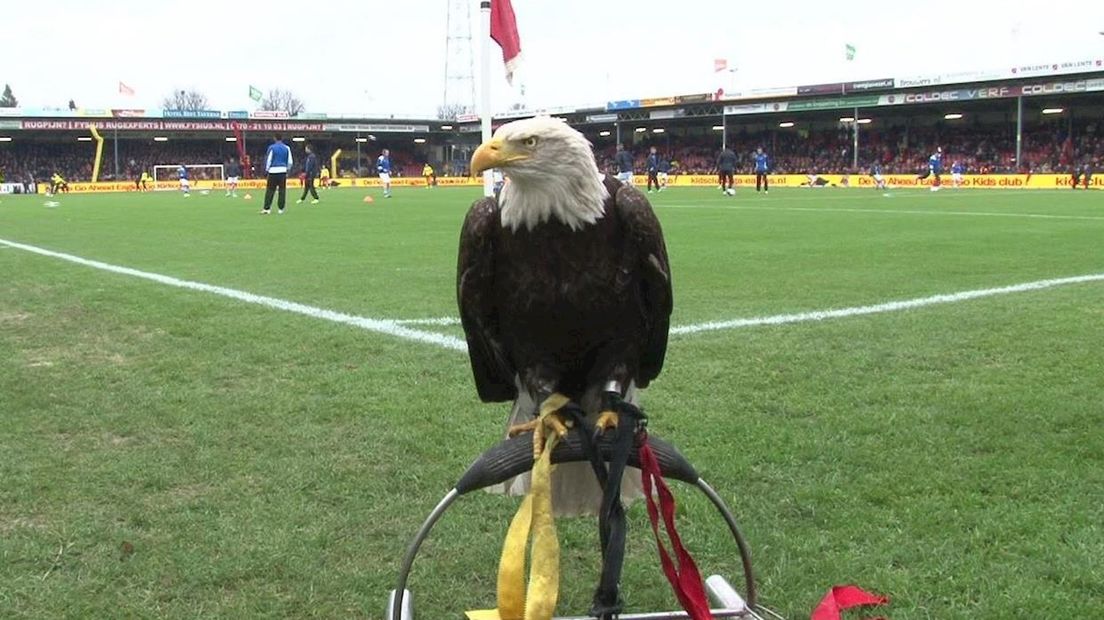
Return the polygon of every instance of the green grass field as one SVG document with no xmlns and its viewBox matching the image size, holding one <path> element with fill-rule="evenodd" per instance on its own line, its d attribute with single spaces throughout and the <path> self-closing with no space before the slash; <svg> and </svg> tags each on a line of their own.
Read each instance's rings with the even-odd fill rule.
<svg viewBox="0 0 1104 620">
<path fill-rule="evenodd" d="M 318 206 L 292 205 L 285 216 L 257 216 L 258 203 L 209 195 L 72 195 L 47 209 L 44 197 L 0 196 L 0 240 L 387 322 L 373 331 L 108 271 L 0 244 L 0 618 L 380 618 L 405 545 L 431 508 L 473 459 L 501 436 L 506 407 L 480 404 L 462 351 L 390 334 L 400 321 L 455 317 L 455 255 L 460 222 L 476 191 L 399 189 L 391 200 L 365 204 L 360 190 L 330 190 Z M 888 616 L 905 618 L 1104 618 L 1104 279 L 876 314 L 679 334 L 672 338 L 665 371 L 644 396 L 653 432 L 676 442 L 734 509 L 751 544 L 763 602 L 790 618 L 805 618 L 831 584 L 854 583 L 892 597 Z M 676 326 L 842 308 L 1104 273 L 1104 192 L 920 191 L 786 190 L 724 198 L 711 189 L 673 189 L 652 199 L 666 232 L 674 276 Z M 492 606 L 498 549 L 517 501 L 479 493 L 457 503 L 422 550 L 411 583 L 419 619 L 459 619 L 463 610 Z M 720 572 L 740 584 L 739 556 L 706 498 L 677 485 L 682 532 L 704 573 Z M 676 607 L 662 576 L 642 505 L 634 505 L 623 591 L 632 611 Z M 597 572 L 596 528 L 591 521 L 562 521 L 562 614 L 586 611 Z M 462 335 L 455 324 L 403 324 L 423 334 Z"/>
</svg>

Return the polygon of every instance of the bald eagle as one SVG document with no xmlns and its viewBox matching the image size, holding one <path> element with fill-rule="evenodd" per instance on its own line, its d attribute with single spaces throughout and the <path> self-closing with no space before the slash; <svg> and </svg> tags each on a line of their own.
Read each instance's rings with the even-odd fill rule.
<svg viewBox="0 0 1104 620">
<path fill-rule="evenodd" d="M 457 279 L 458 303 L 478 395 L 485 402 L 515 401 L 511 420 L 515 431 L 533 429 L 535 450 L 540 450 L 542 427 L 533 423 L 539 405 L 555 395 L 564 395 L 599 420 L 599 427 L 614 425 L 609 399 L 614 396 L 634 400 L 636 387 L 646 387 L 662 370 L 667 344 L 673 293 L 668 258 L 660 223 L 643 193 L 599 172 L 589 141 L 560 119 L 538 117 L 505 124 L 474 152 L 470 165 L 473 175 L 494 167 L 504 171 L 507 181 L 497 198 L 478 199 L 469 210 L 461 232 Z M 596 511 L 602 493 L 584 463 L 570 475 L 562 465 L 553 481 L 554 502 L 560 515 Z M 524 493 L 528 478 L 507 487 L 509 493 Z M 624 493 L 629 497 L 640 485 L 626 478 Z"/>
</svg>

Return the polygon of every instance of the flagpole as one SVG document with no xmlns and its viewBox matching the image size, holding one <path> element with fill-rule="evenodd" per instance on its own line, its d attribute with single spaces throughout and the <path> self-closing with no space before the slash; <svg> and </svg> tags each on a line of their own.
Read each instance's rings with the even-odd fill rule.
<svg viewBox="0 0 1104 620">
<path fill-rule="evenodd" d="M 482 141 L 486 142 L 491 139 L 492 131 L 491 92 L 490 69 L 491 14 L 491 0 L 480 0 L 481 47 L 481 99 Z M 484 197 L 493 197 L 493 174 L 491 170 L 483 171 L 483 177 Z"/>
<path fill-rule="evenodd" d="M 854 129 L 853 140 L 853 168 L 857 169 L 859 165 L 859 144 L 860 140 L 859 135 L 859 129 L 860 125 L 859 120 L 859 107 L 854 107 L 853 125 Z"/>
</svg>

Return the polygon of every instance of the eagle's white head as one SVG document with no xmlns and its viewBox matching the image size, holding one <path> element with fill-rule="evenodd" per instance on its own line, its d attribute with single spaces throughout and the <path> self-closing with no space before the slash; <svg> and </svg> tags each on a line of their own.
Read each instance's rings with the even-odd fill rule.
<svg viewBox="0 0 1104 620">
<path fill-rule="evenodd" d="M 497 130 L 491 140 L 481 145 L 472 156 L 471 170 L 474 175 L 492 168 L 501 168 L 508 180 L 500 194 L 502 225 L 515 231 L 524 226 L 529 230 L 553 218 L 575 230 L 594 223 L 604 215 L 604 202 L 609 196 L 596 163 L 590 144 L 584 136 L 560 119 L 543 116 L 508 123 Z"/>
</svg>

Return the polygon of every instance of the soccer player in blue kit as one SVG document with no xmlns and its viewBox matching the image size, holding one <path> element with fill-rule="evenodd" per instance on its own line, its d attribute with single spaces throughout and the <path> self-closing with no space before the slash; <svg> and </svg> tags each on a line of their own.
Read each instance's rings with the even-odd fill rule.
<svg viewBox="0 0 1104 620">
<path fill-rule="evenodd" d="M 936 152 L 931 155 L 928 162 L 928 170 L 923 174 L 918 177 L 918 180 L 925 180 L 930 176 L 934 176 L 933 183 L 931 189 L 932 192 L 940 190 L 942 169 L 942 157 L 943 155 L 941 147 L 937 147 Z"/>
<path fill-rule="evenodd" d="M 390 176 L 392 171 L 391 162 L 389 154 L 389 149 L 383 149 L 381 154 L 377 159 L 376 166 L 378 175 L 383 186 L 384 194 L 385 198 L 391 198 L 391 181 Z"/>
<path fill-rule="evenodd" d="M 955 188 L 961 187 L 965 170 L 965 166 L 959 161 L 957 160 L 953 162 L 951 169 L 953 184 Z"/>
<path fill-rule="evenodd" d="M 875 189 L 886 189 L 887 185 L 883 175 L 881 163 L 874 163 L 871 169 L 871 175 L 875 183 Z"/>
<path fill-rule="evenodd" d="M 183 191 L 185 199 L 190 196 L 190 185 L 188 175 L 188 171 L 185 165 L 181 163 L 178 168 L 177 172 L 181 190 Z"/>
</svg>

